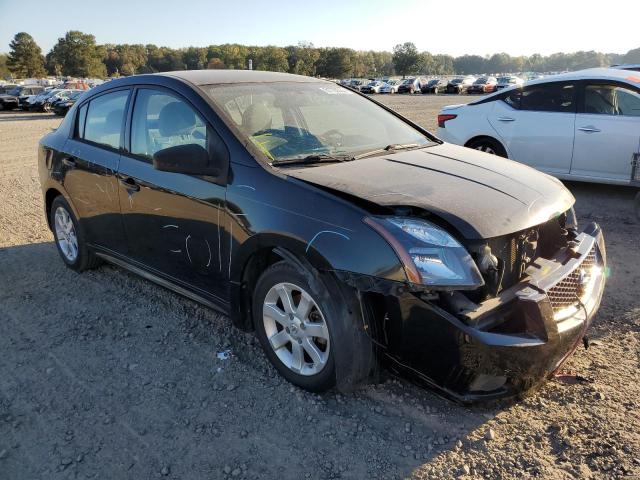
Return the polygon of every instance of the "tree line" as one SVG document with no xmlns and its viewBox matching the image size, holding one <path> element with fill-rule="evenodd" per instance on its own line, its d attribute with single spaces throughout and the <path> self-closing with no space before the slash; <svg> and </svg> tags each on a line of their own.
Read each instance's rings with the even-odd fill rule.
<svg viewBox="0 0 640 480">
<path fill-rule="evenodd" d="M 623 54 L 603 53 L 592 51 L 583 51 L 571 53 L 556 53 L 551 55 L 511 56 L 505 53 L 497 53 L 489 56 L 465 55 L 456 57 L 419 51 L 412 42 L 396 45 L 392 52 L 380 51 L 358 51 L 348 48 L 319 48 L 308 42 L 284 47 L 272 46 L 251 46 L 236 44 L 211 45 L 207 47 L 190 47 L 177 49 L 149 44 L 97 44 L 94 36 L 78 31 L 68 31 L 45 56 L 32 36 L 25 32 L 17 33 L 9 45 L 9 54 L 0 54 L 0 78 L 42 77 L 48 75 L 99 78 L 188 69 L 246 69 L 250 59 L 254 69 L 286 72 L 304 75 L 334 78 L 359 77 L 375 77 L 395 75 L 445 75 L 535 71 L 540 72 L 575 70 L 621 63 L 640 63 L 640 47 Z"/>
</svg>

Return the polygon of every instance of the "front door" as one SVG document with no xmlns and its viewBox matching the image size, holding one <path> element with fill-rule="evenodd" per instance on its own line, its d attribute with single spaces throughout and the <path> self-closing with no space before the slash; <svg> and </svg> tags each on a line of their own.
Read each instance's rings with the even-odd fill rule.
<svg viewBox="0 0 640 480">
<path fill-rule="evenodd" d="M 629 86 L 603 82 L 586 82 L 584 87 L 583 104 L 576 118 L 574 155 L 570 174 L 602 180 L 629 182 L 631 177 L 632 163 L 635 154 L 640 153 L 640 93 Z"/>
<path fill-rule="evenodd" d="M 515 90 L 502 101 L 497 101 L 488 118 L 490 123 L 498 133 L 509 154 L 509 158 L 552 174 L 569 174 L 572 157 L 576 102 L 576 88 L 573 82 L 548 82 L 525 87 L 522 91 Z"/>
<path fill-rule="evenodd" d="M 201 294 L 211 295 L 221 300 L 228 300 L 228 254 L 221 240 L 224 234 L 222 230 L 226 218 L 225 205 L 226 186 L 206 177 L 159 171 L 153 167 L 152 158 L 155 153 L 166 148 L 193 143 L 209 149 L 215 132 L 209 127 L 203 118 L 187 100 L 166 89 L 142 88 L 136 92 L 131 119 L 130 151 L 122 156 L 118 171 L 119 194 L 122 214 L 131 258 L 150 270 L 177 284 Z"/>
</svg>

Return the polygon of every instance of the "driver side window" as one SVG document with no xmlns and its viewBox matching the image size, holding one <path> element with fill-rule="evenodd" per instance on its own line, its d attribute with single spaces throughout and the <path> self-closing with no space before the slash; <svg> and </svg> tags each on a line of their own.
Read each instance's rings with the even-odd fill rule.
<svg viewBox="0 0 640 480">
<path fill-rule="evenodd" d="M 168 148 L 181 145 L 195 144 L 207 149 L 207 140 L 208 130 L 204 121 L 198 113 L 188 104 L 178 97 L 163 91 L 148 89 L 140 89 L 137 94 L 132 117 L 131 136 L 131 153 L 146 158 L 150 160 L 156 152 Z"/>
</svg>

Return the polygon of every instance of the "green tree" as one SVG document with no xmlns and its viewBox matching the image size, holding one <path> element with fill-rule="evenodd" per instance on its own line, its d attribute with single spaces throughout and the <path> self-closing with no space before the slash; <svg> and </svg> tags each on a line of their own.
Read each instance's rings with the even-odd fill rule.
<svg viewBox="0 0 640 480">
<path fill-rule="evenodd" d="M 455 58 L 454 63 L 455 72 L 459 74 L 471 74 L 480 73 L 485 71 L 485 64 L 486 60 L 482 57 L 477 55 L 465 55 Z"/>
<path fill-rule="evenodd" d="M 640 63 L 640 48 L 635 48 L 637 49 L 630 50 L 624 55 L 623 60 L 624 63 Z"/>
<path fill-rule="evenodd" d="M 217 57 L 213 57 L 208 61 L 207 65 L 207 69 L 225 69 L 226 67 L 224 63 L 221 59 Z"/>
<path fill-rule="evenodd" d="M 0 79 L 6 79 L 10 77 L 11 75 L 7 65 L 8 55 L 3 53 L 0 53 Z"/>
<path fill-rule="evenodd" d="M 226 66 L 231 69 L 247 69 L 247 57 L 249 48 L 246 46 L 235 44 L 225 44 L 217 47 L 219 54 L 217 55 L 213 55 L 221 59 Z M 209 54 L 212 53 L 210 49 Z"/>
<path fill-rule="evenodd" d="M 288 72 L 301 75 L 314 76 L 316 73 L 316 63 L 320 56 L 319 51 L 311 43 L 299 42 L 297 46 L 288 46 L 284 48 L 287 52 Z"/>
<path fill-rule="evenodd" d="M 253 58 L 253 68 L 257 70 L 283 72 L 287 72 L 289 67 L 287 51 L 283 48 L 272 46 L 268 46 L 266 47 L 256 48 L 255 50 L 249 58 Z"/>
<path fill-rule="evenodd" d="M 454 65 L 454 58 L 449 55 L 438 54 L 433 56 L 434 65 L 432 73 L 436 75 L 452 75 L 456 73 Z"/>
<path fill-rule="evenodd" d="M 103 46 L 98 46 L 93 35 L 88 34 L 78 31 L 68 31 L 64 37 L 59 38 L 56 44 L 48 55 L 48 62 L 49 66 L 59 70 L 62 75 L 85 77 L 103 77 L 107 75 L 107 70 L 103 61 L 106 51 Z M 55 71 L 51 73 L 59 73 Z"/>
<path fill-rule="evenodd" d="M 395 71 L 399 74 L 405 76 L 408 74 L 417 73 L 420 66 L 419 64 L 420 56 L 415 45 L 410 42 L 404 42 L 406 43 L 396 45 L 393 49 L 393 62 L 395 67 Z"/>
<path fill-rule="evenodd" d="M 147 66 L 140 68 L 139 73 L 148 73 L 172 71 L 185 69 L 185 65 L 182 51 L 164 47 L 158 47 L 152 44 L 147 44 L 145 48 L 147 56 Z"/>
<path fill-rule="evenodd" d="M 134 45 L 123 44 L 119 45 L 107 45 L 103 46 L 106 52 L 103 61 L 106 67 L 107 75 L 111 76 L 118 75 L 132 75 L 140 72 L 147 64 L 148 58 L 145 46 L 141 45 Z"/>
<path fill-rule="evenodd" d="M 10 44 L 10 51 L 7 60 L 7 67 L 16 77 L 43 77 L 46 73 L 44 66 L 44 58 L 41 50 L 31 35 L 25 32 L 21 32 L 16 34 Z"/>
<path fill-rule="evenodd" d="M 391 76 L 395 74 L 395 69 L 393 61 L 393 57 L 392 53 L 385 51 L 380 52 L 373 52 L 374 59 L 375 65 L 375 71 L 384 76 Z"/>
<path fill-rule="evenodd" d="M 188 47 L 183 54 L 183 59 L 187 69 L 202 69 L 206 68 L 208 61 L 207 56 L 208 52 L 207 48 L 192 47 Z"/>
<path fill-rule="evenodd" d="M 321 76 L 329 78 L 342 78 L 353 74 L 353 58 L 355 54 L 354 50 L 346 48 L 326 48 L 320 50 L 320 55 L 316 65 L 316 73 Z"/>
</svg>

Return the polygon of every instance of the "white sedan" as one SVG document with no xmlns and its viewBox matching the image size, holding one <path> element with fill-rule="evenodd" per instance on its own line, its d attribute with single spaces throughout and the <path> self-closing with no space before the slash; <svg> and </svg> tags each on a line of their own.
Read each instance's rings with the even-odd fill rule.
<svg viewBox="0 0 640 480">
<path fill-rule="evenodd" d="M 521 162 L 563 179 L 615 184 L 629 184 L 633 173 L 640 174 L 640 76 L 631 71 L 601 68 L 563 74 L 527 82 L 521 88 L 511 87 L 466 105 L 454 105 L 443 108 L 438 117 L 438 135 L 445 141 L 499 155 Z"/>
<path fill-rule="evenodd" d="M 391 94 L 398 93 L 398 88 L 401 82 L 401 80 L 388 80 L 380 89 L 380 93 L 387 93 Z"/>
</svg>

